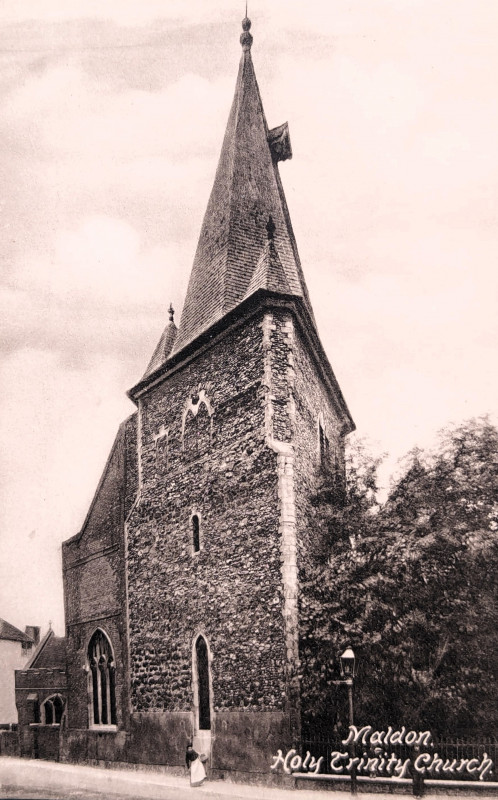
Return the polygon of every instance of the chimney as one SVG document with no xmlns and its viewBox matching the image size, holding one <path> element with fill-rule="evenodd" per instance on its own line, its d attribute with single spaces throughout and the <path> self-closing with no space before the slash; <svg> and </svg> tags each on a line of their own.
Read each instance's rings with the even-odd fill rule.
<svg viewBox="0 0 498 800">
<path fill-rule="evenodd" d="M 40 640 L 40 626 L 25 626 L 25 633 L 33 639 L 35 646 L 37 646 Z"/>
</svg>

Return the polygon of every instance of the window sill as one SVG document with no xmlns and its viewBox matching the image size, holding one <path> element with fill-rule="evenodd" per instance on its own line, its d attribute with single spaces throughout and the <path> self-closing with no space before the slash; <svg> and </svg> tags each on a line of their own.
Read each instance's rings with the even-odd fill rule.
<svg viewBox="0 0 498 800">
<path fill-rule="evenodd" d="M 92 724 L 89 726 L 89 730 L 94 732 L 101 733 L 117 733 L 118 729 L 117 725 L 98 725 Z"/>
<path fill-rule="evenodd" d="M 39 722 L 41 723 L 29 723 L 30 728 L 31 727 L 44 728 L 60 728 L 60 723 L 52 723 L 48 724 Z"/>
</svg>

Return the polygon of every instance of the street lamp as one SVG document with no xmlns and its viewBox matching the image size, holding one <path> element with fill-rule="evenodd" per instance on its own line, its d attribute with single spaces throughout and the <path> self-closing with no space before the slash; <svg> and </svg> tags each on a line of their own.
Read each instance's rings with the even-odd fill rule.
<svg viewBox="0 0 498 800">
<path fill-rule="evenodd" d="M 352 681 L 355 675 L 355 656 L 352 648 L 348 646 L 340 657 L 340 662 L 341 674 L 344 679 Z"/>
<path fill-rule="evenodd" d="M 348 689 L 349 715 L 349 723 L 350 727 L 354 725 L 353 694 L 353 682 L 355 675 L 355 657 L 354 652 L 349 645 L 344 651 L 340 657 L 340 663 L 341 675 L 343 679 L 342 683 L 346 684 Z M 353 763 L 351 773 L 351 794 L 355 795 L 357 792 L 356 769 L 355 754 L 355 744 L 353 739 L 351 746 L 351 752 Z"/>
</svg>

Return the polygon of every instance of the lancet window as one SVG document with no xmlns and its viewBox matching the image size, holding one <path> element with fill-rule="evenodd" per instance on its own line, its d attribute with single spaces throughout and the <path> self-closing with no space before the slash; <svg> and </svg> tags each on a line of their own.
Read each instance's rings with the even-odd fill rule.
<svg viewBox="0 0 498 800">
<path fill-rule="evenodd" d="M 326 471 L 330 471 L 331 467 L 330 450 L 330 443 L 323 426 L 321 421 L 319 421 L 319 451 L 320 465 L 322 469 Z"/>
<path fill-rule="evenodd" d="M 200 520 L 198 515 L 194 514 L 191 519 L 192 529 L 192 542 L 193 552 L 195 553 L 199 552 L 201 548 L 200 541 Z"/>
<path fill-rule="evenodd" d="M 184 454 L 187 459 L 195 459 L 198 454 L 197 419 L 189 408 L 185 420 L 183 438 L 183 450 Z"/>
<path fill-rule="evenodd" d="M 155 452 L 156 472 L 158 475 L 162 475 L 168 470 L 169 449 L 169 440 L 168 431 L 161 427 L 161 429 L 155 437 Z"/>
</svg>

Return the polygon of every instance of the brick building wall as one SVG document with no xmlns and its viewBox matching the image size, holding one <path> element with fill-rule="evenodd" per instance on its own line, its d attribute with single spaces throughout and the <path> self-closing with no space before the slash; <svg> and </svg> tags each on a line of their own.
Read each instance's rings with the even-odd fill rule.
<svg viewBox="0 0 498 800">
<path fill-rule="evenodd" d="M 18 742 L 20 756 L 59 760 L 60 725 L 47 725 L 41 724 L 41 708 L 46 700 L 57 696 L 61 698 L 65 707 L 67 700 L 67 678 L 65 669 L 45 668 L 23 670 L 15 670 L 16 702 L 19 715 Z"/>
<path fill-rule="evenodd" d="M 68 690 L 68 726 L 66 752 L 68 758 L 76 758 L 88 748 L 87 739 L 97 737 L 97 733 L 88 731 L 90 718 L 89 697 L 88 644 L 97 627 L 104 631 L 112 645 L 116 668 L 116 696 L 118 727 L 126 727 L 129 702 L 126 623 L 124 518 L 135 499 L 137 489 L 136 444 L 136 414 L 121 425 L 90 510 L 80 533 L 63 544 L 63 572 L 66 622 Z"/>
</svg>

